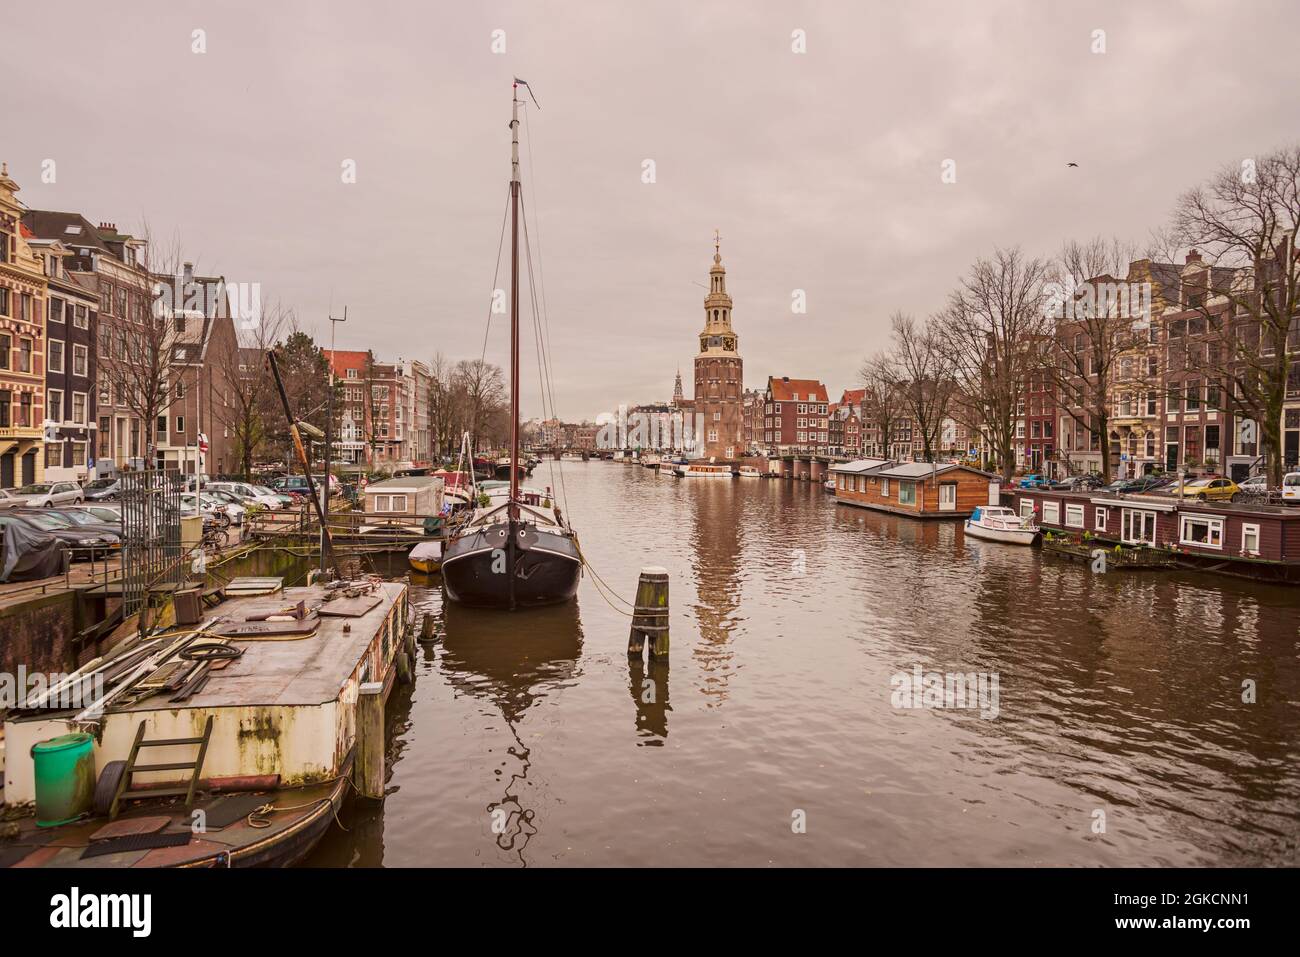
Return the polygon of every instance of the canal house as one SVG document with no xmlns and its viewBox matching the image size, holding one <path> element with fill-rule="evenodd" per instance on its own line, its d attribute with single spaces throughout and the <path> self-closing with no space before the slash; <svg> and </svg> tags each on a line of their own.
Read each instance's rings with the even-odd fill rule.
<svg viewBox="0 0 1300 957">
<path fill-rule="evenodd" d="M 848 504 L 920 518 L 957 518 L 969 516 L 977 506 L 1000 503 L 1000 484 L 995 476 L 969 466 L 953 463 L 898 462 L 886 460 L 865 459 L 830 467 L 834 479 L 836 500 Z"/>
<path fill-rule="evenodd" d="M 1176 554 L 1180 563 L 1217 571 L 1271 579 L 1300 580 L 1300 510 L 1284 506 L 1183 501 L 1168 496 L 1031 490 L 1012 491 L 1012 507 L 1023 516 L 1037 515 L 1042 530 L 1113 544 L 1164 549 Z"/>
</svg>

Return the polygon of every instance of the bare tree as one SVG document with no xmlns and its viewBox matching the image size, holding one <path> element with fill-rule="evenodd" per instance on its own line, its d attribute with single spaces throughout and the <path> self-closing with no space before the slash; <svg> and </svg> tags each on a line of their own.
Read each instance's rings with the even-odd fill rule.
<svg viewBox="0 0 1300 957">
<path fill-rule="evenodd" d="M 1128 285 L 1129 264 L 1135 259 L 1134 246 L 1117 240 L 1096 237 L 1086 242 L 1070 241 L 1064 244 L 1056 262 L 1051 266 L 1050 289 L 1044 304 L 1052 319 L 1051 348 L 1040 351 L 1041 373 L 1055 386 L 1058 408 L 1080 427 L 1100 453 L 1100 472 L 1105 481 L 1111 480 L 1113 459 L 1110 436 L 1110 420 L 1120 364 L 1126 358 L 1136 360 L 1146 347 L 1145 328 L 1150 321 L 1150 290 L 1144 294 Z"/>
<path fill-rule="evenodd" d="M 871 355 L 865 359 L 859 373 L 864 389 L 862 408 L 864 432 L 868 423 L 879 432 L 881 439 L 880 455 L 884 458 L 891 458 L 891 441 L 902 417 L 902 405 L 899 385 L 901 377 L 892 353 L 886 349 Z"/>
<path fill-rule="evenodd" d="M 329 362 L 322 349 L 309 334 L 301 330 L 291 312 L 287 317 L 287 337 L 275 346 L 283 382 L 291 413 L 296 421 L 305 422 L 323 431 L 327 416 L 329 388 Z M 281 449 L 286 463 L 294 462 L 294 453 L 288 425 L 278 392 L 273 388 L 267 392 L 262 414 L 267 441 Z M 338 434 L 342 413 L 342 379 L 336 381 L 333 407 L 335 411 L 334 434 Z M 311 443 L 307 444 L 307 452 L 311 456 Z"/>
<path fill-rule="evenodd" d="M 954 414 L 974 433 L 982 435 L 1004 480 L 1009 480 L 1016 467 L 1017 421 L 1021 415 L 1030 372 L 1037 366 L 1047 324 L 1042 303 L 1047 268 L 1042 259 L 1027 259 L 1018 248 L 995 250 L 992 259 L 979 258 L 949 297 L 947 306 L 935 320 L 940 330 L 938 338 L 955 382 Z"/>
<path fill-rule="evenodd" d="M 250 478 L 254 463 L 271 432 L 267 416 L 277 398 L 266 356 L 277 340 L 282 327 L 294 322 L 292 312 L 275 303 L 263 309 L 256 325 L 239 333 L 235 349 L 222 353 L 218 358 L 219 372 L 226 385 L 226 401 L 213 407 L 219 423 L 229 432 L 233 442 L 233 452 L 245 479 Z"/>
<path fill-rule="evenodd" d="M 164 245 L 150 240 L 146 223 L 144 231 L 145 269 L 151 278 L 150 296 L 127 296 L 125 313 L 108 322 L 102 322 L 97 360 L 100 380 L 109 387 L 118 404 L 127 408 L 142 425 L 146 466 L 152 468 L 157 456 L 156 421 L 169 405 L 169 377 L 172 354 L 184 322 L 184 303 L 175 301 L 171 278 L 180 272 L 181 261 L 179 240 Z"/>
<path fill-rule="evenodd" d="M 437 352 L 429 363 L 430 380 L 429 393 L 429 419 L 434 459 L 438 459 L 459 448 L 460 440 L 456 430 L 464 408 L 463 393 L 459 388 L 453 373 L 453 365 L 442 352 Z"/>
<path fill-rule="evenodd" d="M 940 330 L 934 320 L 919 325 L 910 315 L 896 313 L 891 318 L 893 345 L 892 356 L 899 373 L 898 394 L 901 406 L 921 435 L 924 461 L 933 462 L 943 422 L 947 416 L 953 392 L 952 367 L 944 348 Z"/>
<path fill-rule="evenodd" d="M 1198 310 L 1228 348 L 1218 349 L 1208 371 L 1219 380 L 1226 411 L 1256 423 L 1271 485 L 1280 485 L 1285 464 L 1282 439 L 1284 404 L 1289 394 L 1300 395 L 1300 373 L 1296 372 L 1295 353 L 1300 350 L 1300 258 L 1297 254 L 1296 232 L 1300 225 L 1300 146 L 1290 146 L 1241 164 L 1223 167 L 1206 182 L 1182 194 L 1173 213 L 1171 233 L 1182 245 L 1196 249 L 1206 268 L 1184 272 L 1184 306 Z"/>
<path fill-rule="evenodd" d="M 480 447 L 480 439 L 488 437 L 497 438 L 500 430 L 499 414 L 507 401 L 506 390 L 502 370 L 498 366 L 479 360 L 460 360 L 455 367 L 455 376 L 465 394 L 465 411 L 466 419 L 463 431 L 470 431 L 472 448 L 477 451 Z"/>
</svg>

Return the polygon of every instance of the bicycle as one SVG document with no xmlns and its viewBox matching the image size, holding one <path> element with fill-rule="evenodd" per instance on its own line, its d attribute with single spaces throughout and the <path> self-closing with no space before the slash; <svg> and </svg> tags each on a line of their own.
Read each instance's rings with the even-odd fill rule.
<svg viewBox="0 0 1300 957">
<path fill-rule="evenodd" d="M 204 520 L 201 542 L 204 551 L 222 551 L 229 543 L 229 535 L 225 527 L 216 522 L 211 522 Z"/>
</svg>

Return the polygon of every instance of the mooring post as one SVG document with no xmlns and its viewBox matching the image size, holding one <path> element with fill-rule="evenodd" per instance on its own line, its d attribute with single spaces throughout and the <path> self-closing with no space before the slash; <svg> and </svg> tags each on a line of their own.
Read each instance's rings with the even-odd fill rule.
<svg viewBox="0 0 1300 957">
<path fill-rule="evenodd" d="M 421 626 L 420 641 L 432 641 L 435 636 L 435 621 L 434 616 L 430 613 L 426 613 L 422 619 Z"/>
<path fill-rule="evenodd" d="M 360 685 L 357 702 L 356 723 L 356 756 L 354 766 L 354 783 L 359 796 L 373 800 L 381 800 L 383 796 L 385 744 L 384 737 L 384 709 L 383 682 L 368 682 Z"/>
<path fill-rule="evenodd" d="M 636 594 L 634 612 L 629 632 L 628 657 L 641 657 L 645 642 L 650 641 L 650 658 L 667 659 L 669 651 L 669 582 L 667 569 L 657 566 L 648 566 L 641 570 Z"/>
</svg>

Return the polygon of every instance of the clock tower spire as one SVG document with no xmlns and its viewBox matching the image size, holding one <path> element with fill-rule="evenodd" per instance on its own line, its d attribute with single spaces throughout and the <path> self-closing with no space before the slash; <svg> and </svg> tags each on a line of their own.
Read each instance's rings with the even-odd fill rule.
<svg viewBox="0 0 1300 957">
<path fill-rule="evenodd" d="M 703 456 L 719 460 L 731 460 L 743 451 L 742 402 L 743 366 L 738 349 L 738 338 L 732 326 L 732 300 L 726 289 L 726 271 L 720 256 L 720 233 L 715 229 L 714 243 L 715 249 L 707 295 L 704 301 L 705 324 L 699 335 L 699 350 L 695 359 L 695 411 L 703 416 Z"/>
</svg>

